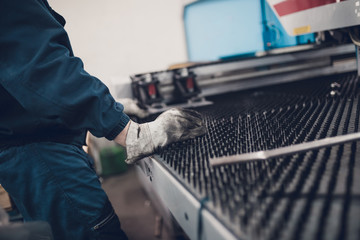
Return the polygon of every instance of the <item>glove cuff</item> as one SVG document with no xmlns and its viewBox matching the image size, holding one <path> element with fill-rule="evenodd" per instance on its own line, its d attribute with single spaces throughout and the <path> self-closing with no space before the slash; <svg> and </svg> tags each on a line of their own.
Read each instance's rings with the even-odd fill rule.
<svg viewBox="0 0 360 240">
<path fill-rule="evenodd" d="M 155 148 L 154 144 L 152 141 L 150 130 L 148 124 L 149 123 L 139 124 L 136 123 L 132 121 L 131 120 L 130 125 L 127 133 L 126 142 L 127 157 L 126 161 L 129 165 L 130 164 L 134 163 L 142 158 L 150 155 L 154 152 Z"/>
</svg>

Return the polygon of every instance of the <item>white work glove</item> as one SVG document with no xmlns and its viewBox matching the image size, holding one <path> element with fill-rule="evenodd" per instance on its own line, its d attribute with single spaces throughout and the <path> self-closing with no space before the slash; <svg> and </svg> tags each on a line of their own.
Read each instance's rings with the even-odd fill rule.
<svg viewBox="0 0 360 240">
<path fill-rule="evenodd" d="M 141 118 L 145 118 L 149 116 L 149 113 L 145 110 L 139 107 L 138 101 L 130 98 L 122 98 L 116 100 L 121 103 L 124 107 L 124 113 L 131 116 L 135 116 Z"/>
<path fill-rule="evenodd" d="M 130 164 L 152 154 L 157 148 L 165 146 L 173 142 L 187 140 L 206 133 L 206 128 L 203 122 L 200 114 L 193 110 L 181 109 L 170 109 L 157 117 L 154 121 L 142 124 L 138 124 L 132 121 L 131 122 L 127 133 L 126 142 L 127 158 L 126 162 Z"/>
</svg>

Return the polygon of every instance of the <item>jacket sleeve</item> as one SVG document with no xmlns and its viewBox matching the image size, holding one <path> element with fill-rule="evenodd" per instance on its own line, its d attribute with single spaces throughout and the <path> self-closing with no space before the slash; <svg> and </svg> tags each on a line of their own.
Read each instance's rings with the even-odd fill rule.
<svg viewBox="0 0 360 240">
<path fill-rule="evenodd" d="M 129 121 L 129 117 L 123 113 L 123 106 L 115 101 L 109 92 L 108 88 L 98 79 L 90 75 L 84 70 L 82 61 L 73 55 L 68 36 L 62 25 L 66 24 L 60 18 L 49 6 L 46 0 L 0 0 L 0 84 L 29 112 L 41 118 L 50 119 L 71 129 L 84 129 L 88 130 L 97 137 L 105 137 L 111 140 L 119 134 Z"/>
</svg>

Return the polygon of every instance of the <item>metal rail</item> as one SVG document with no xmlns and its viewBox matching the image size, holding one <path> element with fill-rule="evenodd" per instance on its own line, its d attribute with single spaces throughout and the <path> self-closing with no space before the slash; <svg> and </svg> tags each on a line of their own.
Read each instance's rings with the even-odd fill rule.
<svg viewBox="0 0 360 240">
<path fill-rule="evenodd" d="M 210 165 L 215 166 L 245 162 L 256 161 L 262 161 L 273 158 L 278 157 L 294 154 L 331 146 L 345 143 L 357 140 L 360 140 L 360 133 L 353 133 L 349 134 L 339 136 L 331 137 L 322 139 L 293 145 L 279 148 L 275 149 L 255 152 L 250 153 L 240 154 L 215 158 L 210 158 Z"/>
</svg>

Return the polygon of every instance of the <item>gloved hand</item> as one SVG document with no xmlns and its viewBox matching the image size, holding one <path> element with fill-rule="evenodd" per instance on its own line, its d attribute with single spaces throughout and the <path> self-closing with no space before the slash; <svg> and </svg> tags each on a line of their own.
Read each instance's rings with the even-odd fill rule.
<svg viewBox="0 0 360 240">
<path fill-rule="evenodd" d="M 149 113 L 145 110 L 139 107 L 138 101 L 130 98 L 122 98 L 116 100 L 121 103 L 124 107 L 124 113 L 131 116 L 135 116 L 140 118 L 144 118 L 149 116 Z"/>
<path fill-rule="evenodd" d="M 127 158 L 126 162 L 130 164 L 152 154 L 157 148 L 165 146 L 173 142 L 187 140 L 206 133 L 206 128 L 203 122 L 200 114 L 193 110 L 181 109 L 170 109 L 157 117 L 154 121 L 142 124 L 138 124 L 131 121 L 127 134 L 126 140 Z"/>
</svg>

